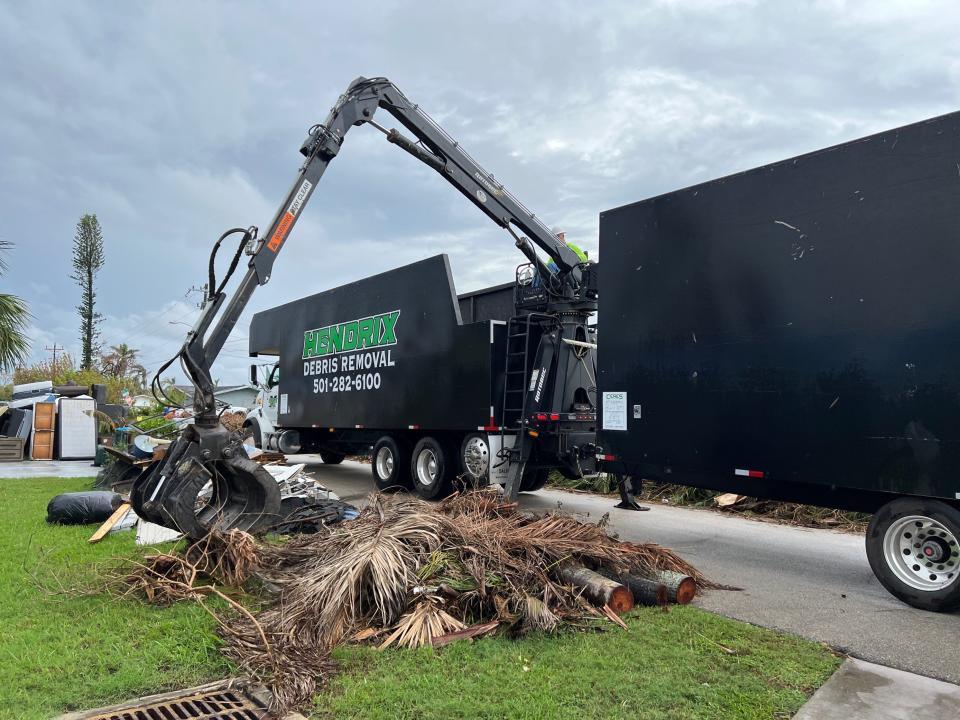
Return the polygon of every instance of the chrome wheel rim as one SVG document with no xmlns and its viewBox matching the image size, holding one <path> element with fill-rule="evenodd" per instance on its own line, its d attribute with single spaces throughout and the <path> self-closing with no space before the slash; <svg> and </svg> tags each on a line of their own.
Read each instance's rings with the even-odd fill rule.
<svg viewBox="0 0 960 720">
<path fill-rule="evenodd" d="M 960 575 L 960 545 L 957 538 L 950 529 L 938 521 L 922 515 L 912 515 L 898 519 L 888 527 L 883 540 L 884 557 L 888 566 L 900 581 L 914 589 L 929 592 L 940 591 L 954 584 Z"/>
<path fill-rule="evenodd" d="M 395 463 L 392 451 L 387 447 L 381 447 L 375 459 L 377 474 L 383 480 L 388 480 L 393 474 Z"/>
<path fill-rule="evenodd" d="M 478 435 L 469 439 L 464 447 L 463 458 L 464 466 L 471 478 L 476 481 L 484 479 L 487 475 L 489 464 L 489 449 L 486 440 Z"/>
<path fill-rule="evenodd" d="M 422 450 L 417 457 L 416 469 L 417 479 L 419 483 L 425 486 L 433 485 L 436 481 L 438 469 L 438 463 L 436 455 L 431 449 L 427 448 Z"/>
</svg>

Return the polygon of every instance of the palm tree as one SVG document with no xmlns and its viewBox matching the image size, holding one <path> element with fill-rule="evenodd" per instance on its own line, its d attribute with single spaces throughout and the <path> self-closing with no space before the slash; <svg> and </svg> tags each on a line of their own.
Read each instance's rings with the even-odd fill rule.
<svg viewBox="0 0 960 720">
<path fill-rule="evenodd" d="M 26 304 L 21 298 L 10 294 L 0 293 L 0 370 L 8 372 L 26 361 L 29 349 L 29 341 L 26 334 L 28 323 L 31 317 Z M 4 255 L 14 246 L 8 241 L 0 240 L 0 277 L 9 269 Z"/>
<path fill-rule="evenodd" d="M 146 375 L 146 369 L 136 361 L 139 350 L 129 347 L 125 342 L 115 346 L 111 346 L 111 352 L 102 356 L 101 362 L 104 373 L 119 378 L 134 375 L 144 379 Z"/>
</svg>

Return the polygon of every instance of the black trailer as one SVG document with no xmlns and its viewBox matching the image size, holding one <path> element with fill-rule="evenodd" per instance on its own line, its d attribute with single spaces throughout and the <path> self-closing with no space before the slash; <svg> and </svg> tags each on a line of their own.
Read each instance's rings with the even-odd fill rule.
<svg viewBox="0 0 960 720">
<path fill-rule="evenodd" d="M 600 245 L 604 266 L 620 270 L 604 274 L 600 303 L 600 443 L 607 469 L 640 477 L 757 496 L 875 513 L 866 542 L 873 571 L 893 594 L 918 607 L 942 610 L 960 605 L 960 297 L 960 113 L 954 113 L 604 212 L 600 220 Z"/>
<path fill-rule="evenodd" d="M 447 493 L 457 477 L 473 484 L 505 481 L 508 450 L 516 445 L 521 427 L 535 447 L 519 490 L 539 490 L 553 467 L 569 474 L 594 467 L 595 414 L 592 408 L 580 418 L 555 418 L 550 431 L 541 433 L 518 424 L 510 414 L 508 381 L 522 383 L 528 371 L 507 371 L 507 364 L 519 346 L 510 322 L 515 312 L 515 286 L 510 284 L 456 297 L 447 256 L 440 255 L 255 314 L 248 337 L 251 356 L 279 356 L 278 412 L 276 434 L 263 438 L 264 445 L 288 452 L 317 452 L 334 463 L 347 454 L 371 453 L 373 476 L 379 488 L 411 487 L 428 499 Z M 569 393 L 593 391 L 590 370 L 585 366 L 567 370 Z M 525 353 L 532 357 L 536 343 L 533 339 Z M 583 451 L 571 452 L 589 443 Z"/>
</svg>

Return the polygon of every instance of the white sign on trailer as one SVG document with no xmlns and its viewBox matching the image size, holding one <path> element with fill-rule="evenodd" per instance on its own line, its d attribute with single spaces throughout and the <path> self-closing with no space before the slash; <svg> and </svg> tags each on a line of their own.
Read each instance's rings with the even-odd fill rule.
<svg viewBox="0 0 960 720">
<path fill-rule="evenodd" d="M 605 430 L 627 430 L 627 391 L 615 391 L 617 392 L 604 391 L 602 394 L 602 428 Z"/>
</svg>

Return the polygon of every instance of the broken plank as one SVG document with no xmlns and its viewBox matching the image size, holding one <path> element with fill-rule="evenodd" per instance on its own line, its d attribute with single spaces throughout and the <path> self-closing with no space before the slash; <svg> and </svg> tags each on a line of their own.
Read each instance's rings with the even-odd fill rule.
<svg viewBox="0 0 960 720">
<path fill-rule="evenodd" d="M 95 532 L 89 539 L 87 543 L 98 543 L 103 537 L 107 535 L 114 525 L 122 519 L 131 508 L 131 503 L 125 502 L 120 504 L 112 514 Z"/>
</svg>

